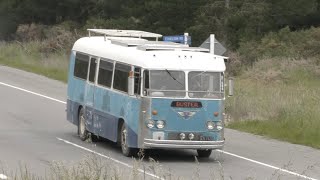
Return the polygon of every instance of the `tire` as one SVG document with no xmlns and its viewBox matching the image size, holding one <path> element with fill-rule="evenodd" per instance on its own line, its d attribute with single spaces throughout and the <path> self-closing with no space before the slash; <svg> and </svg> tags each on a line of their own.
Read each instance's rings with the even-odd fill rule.
<svg viewBox="0 0 320 180">
<path fill-rule="evenodd" d="M 212 150 L 197 150 L 198 157 L 201 158 L 209 158 L 212 152 Z"/>
<path fill-rule="evenodd" d="M 90 133 L 90 136 L 91 142 L 100 142 L 101 138 L 100 140 L 100 137 L 92 133 Z"/>
<path fill-rule="evenodd" d="M 122 152 L 124 156 L 130 157 L 136 154 L 136 150 L 137 149 L 133 148 L 128 147 L 128 140 L 127 142 L 128 133 L 126 128 L 125 123 L 122 123 L 120 134 L 120 144 Z"/>
<path fill-rule="evenodd" d="M 85 113 L 84 108 L 81 108 L 78 115 L 78 134 L 81 140 L 84 141 L 88 138 L 88 132 L 86 128 L 86 124 L 85 121 L 86 121 L 85 117 Z"/>
</svg>

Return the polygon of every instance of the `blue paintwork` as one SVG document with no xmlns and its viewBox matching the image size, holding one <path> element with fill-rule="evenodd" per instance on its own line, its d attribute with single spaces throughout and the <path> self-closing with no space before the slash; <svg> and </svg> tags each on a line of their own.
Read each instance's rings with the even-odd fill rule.
<svg viewBox="0 0 320 180">
<path fill-rule="evenodd" d="M 68 99 L 67 102 L 67 120 L 74 124 L 74 125 L 78 125 L 78 112 L 80 104 L 75 102 L 72 102 L 72 101 Z"/>
<path fill-rule="evenodd" d="M 73 76 L 75 60 L 75 53 L 72 51 L 70 59 L 68 86 L 67 115 L 67 120 L 78 126 L 78 114 L 80 106 L 85 107 L 86 126 L 87 130 L 95 134 L 110 140 L 116 142 L 118 138 L 118 127 L 119 119 L 122 119 L 126 125 L 129 134 L 128 145 L 131 147 L 138 147 L 137 142 L 139 112 L 141 101 L 135 97 L 130 97 L 126 94 L 121 92 L 111 91 L 109 89 L 95 85 L 86 81 Z"/>
<path fill-rule="evenodd" d="M 202 102 L 202 108 L 179 108 L 171 107 L 172 101 L 180 101 L 176 100 L 159 98 L 157 99 L 152 99 L 152 110 L 157 110 L 159 114 L 151 116 L 153 120 L 165 120 L 166 124 L 165 128 L 161 131 L 164 131 L 166 137 L 168 132 L 187 132 L 200 133 L 204 136 L 211 136 L 215 140 L 222 140 L 221 134 L 216 131 L 208 131 L 207 127 L 206 125 L 207 121 L 219 121 L 223 119 L 222 115 L 224 106 L 224 100 L 189 100 L 192 101 Z M 188 111 L 197 112 L 194 116 L 186 119 L 178 114 L 179 111 Z M 157 128 L 153 128 L 149 135 L 151 139 L 151 134 L 155 131 L 159 131 Z M 219 115 L 216 117 L 214 116 L 214 112 L 219 112 Z M 181 99 L 181 101 L 186 101 L 186 99 Z"/>
</svg>

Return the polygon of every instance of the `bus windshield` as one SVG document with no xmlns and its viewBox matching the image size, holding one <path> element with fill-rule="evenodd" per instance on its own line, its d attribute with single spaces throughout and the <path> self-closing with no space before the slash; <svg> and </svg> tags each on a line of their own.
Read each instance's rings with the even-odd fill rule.
<svg viewBox="0 0 320 180">
<path fill-rule="evenodd" d="M 188 95 L 191 98 L 202 98 L 219 99 L 224 97 L 223 90 L 223 74 L 219 72 L 189 72 L 188 79 L 189 88 Z"/>
<path fill-rule="evenodd" d="M 149 84 L 150 86 L 148 90 L 148 94 L 149 96 L 158 97 L 185 97 L 186 95 L 185 76 L 185 72 L 181 71 L 160 70 L 152 70 L 150 71 L 150 75 Z"/>
<path fill-rule="evenodd" d="M 185 84 L 185 79 L 186 75 L 184 71 L 162 70 L 152 70 L 148 72 L 148 77 L 145 81 L 145 85 L 146 91 L 148 96 L 157 97 L 172 97 L 185 98 L 187 94 L 189 98 L 197 98 L 216 99 L 220 99 L 224 98 L 224 87 L 223 73 L 219 72 L 194 71 L 188 73 L 188 91 Z"/>
</svg>

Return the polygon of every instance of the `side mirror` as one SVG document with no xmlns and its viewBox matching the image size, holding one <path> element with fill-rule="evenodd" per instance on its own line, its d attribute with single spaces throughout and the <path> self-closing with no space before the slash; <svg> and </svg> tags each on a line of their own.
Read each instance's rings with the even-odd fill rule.
<svg viewBox="0 0 320 180">
<path fill-rule="evenodd" d="M 134 76 L 132 75 L 129 75 L 128 80 L 128 92 L 129 96 L 134 96 Z M 131 73 L 133 74 L 133 72 Z"/>
<path fill-rule="evenodd" d="M 228 82 L 229 80 L 229 96 L 233 96 L 234 94 L 234 78 L 230 77 L 232 78 L 229 78 Z"/>
</svg>

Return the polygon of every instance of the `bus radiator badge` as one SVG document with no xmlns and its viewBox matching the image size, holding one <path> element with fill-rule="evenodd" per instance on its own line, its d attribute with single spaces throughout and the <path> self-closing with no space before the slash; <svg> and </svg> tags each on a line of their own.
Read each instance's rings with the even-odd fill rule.
<svg viewBox="0 0 320 180">
<path fill-rule="evenodd" d="M 195 115 L 196 113 L 197 112 L 187 111 L 178 111 L 180 112 L 176 112 L 185 119 L 187 119 Z"/>
</svg>

